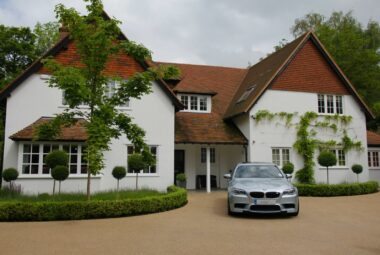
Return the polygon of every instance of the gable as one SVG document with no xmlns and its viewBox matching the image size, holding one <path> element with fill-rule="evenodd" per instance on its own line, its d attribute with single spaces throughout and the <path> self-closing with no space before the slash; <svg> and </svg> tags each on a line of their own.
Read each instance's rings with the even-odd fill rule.
<svg viewBox="0 0 380 255">
<path fill-rule="evenodd" d="M 104 72 L 105 75 L 114 76 L 119 76 L 124 79 L 127 79 L 136 73 L 145 71 L 142 65 L 133 58 L 123 53 L 119 53 L 119 54 L 112 56 L 106 65 Z M 76 46 L 74 41 L 70 41 L 65 48 L 58 52 L 59 53 L 52 57 L 59 63 L 65 66 L 80 67 L 84 65 L 80 62 L 80 57 L 76 50 Z M 42 67 L 38 73 L 46 74 L 49 73 L 46 68 Z"/>
<path fill-rule="evenodd" d="M 286 67 L 269 88 L 275 90 L 279 90 L 316 93 L 335 94 L 343 95 L 350 94 L 346 87 L 338 76 L 312 41 L 308 40 L 296 54 L 289 64 Z"/>
</svg>

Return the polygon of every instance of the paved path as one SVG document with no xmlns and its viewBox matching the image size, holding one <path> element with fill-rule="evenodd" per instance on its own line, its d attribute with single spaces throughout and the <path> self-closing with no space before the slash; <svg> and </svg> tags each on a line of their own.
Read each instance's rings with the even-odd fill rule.
<svg viewBox="0 0 380 255">
<path fill-rule="evenodd" d="M 323 198 L 301 198 L 301 210 L 299 216 L 294 218 L 284 217 L 229 217 L 226 213 L 226 192 L 218 191 L 211 194 L 190 192 L 188 205 L 183 208 L 172 211 L 150 215 L 113 219 L 57 222 L 7 223 L 0 223 L 0 254 L 26 254 L 30 255 L 59 254 L 78 254 L 82 255 L 113 254 L 234 254 L 380 254 L 380 193 L 369 195 L 351 197 Z"/>
</svg>

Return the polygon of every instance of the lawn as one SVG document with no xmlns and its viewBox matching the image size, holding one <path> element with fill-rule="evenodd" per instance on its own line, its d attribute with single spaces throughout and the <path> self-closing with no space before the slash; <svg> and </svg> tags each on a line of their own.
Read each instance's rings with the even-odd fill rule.
<svg viewBox="0 0 380 255">
<path fill-rule="evenodd" d="M 65 193 L 53 195 L 45 193 L 40 194 L 36 195 L 30 195 L 22 194 L 11 192 L 7 189 L 2 189 L 0 192 L 0 202 L 18 201 L 29 202 L 55 201 L 86 201 L 87 199 L 86 194 L 82 193 Z M 129 199 L 136 199 L 141 198 L 162 196 L 166 194 L 166 193 L 148 189 L 137 190 L 139 191 L 131 190 L 121 190 L 117 192 L 113 190 L 104 192 L 95 193 L 91 195 L 91 200 L 100 201 L 108 200 Z"/>
</svg>

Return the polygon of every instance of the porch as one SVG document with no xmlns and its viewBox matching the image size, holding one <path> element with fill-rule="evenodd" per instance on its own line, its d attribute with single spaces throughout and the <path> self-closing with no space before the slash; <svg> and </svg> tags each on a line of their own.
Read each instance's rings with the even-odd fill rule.
<svg viewBox="0 0 380 255">
<path fill-rule="evenodd" d="M 246 148 L 244 145 L 210 144 L 191 144 L 179 143 L 175 145 L 175 175 L 181 173 L 185 173 L 187 180 L 186 188 L 192 190 L 205 190 L 210 193 L 212 189 L 223 189 L 227 188 L 227 182 L 223 177 L 224 174 L 228 173 L 240 162 L 246 161 Z"/>
</svg>

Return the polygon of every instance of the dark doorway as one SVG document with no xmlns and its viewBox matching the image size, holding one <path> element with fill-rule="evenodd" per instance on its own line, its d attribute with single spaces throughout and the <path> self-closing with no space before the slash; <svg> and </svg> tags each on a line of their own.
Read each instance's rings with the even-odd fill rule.
<svg viewBox="0 0 380 255">
<path fill-rule="evenodd" d="M 175 170 L 174 177 L 174 184 L 176 180 L 176 175 L 180 173 L 184 173 L 185 171 L 185 150 L 175 150 L 175 164 L 174 169 Z"/>
</svg>

